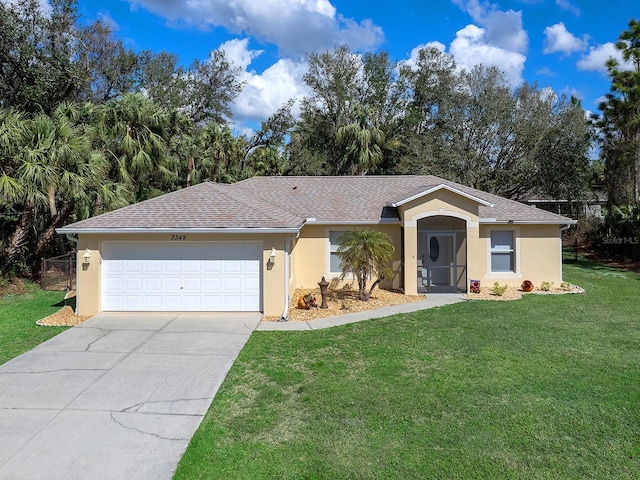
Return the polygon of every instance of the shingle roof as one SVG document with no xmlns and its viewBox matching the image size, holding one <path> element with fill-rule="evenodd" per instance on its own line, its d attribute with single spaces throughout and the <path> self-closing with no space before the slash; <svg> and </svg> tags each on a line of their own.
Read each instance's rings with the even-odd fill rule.
<svg viewBox="0 0 640 480">
<path fill-rule="evenodd" d="M 232 189 L 230 185 L 215 184 L 207 182 L 154 198 L 72 224 L 60 230 L 75 229 L 79 230 L 112 228 L 117 229 L 134 229 L 138 228 L 159 229 L 199 228 L 203 229 L 216 228 L 294 228 L 301 225 L 304 219 L 252 196 L 248 196 L 241 191 Z"/>
<path fill-rule="evenodd" d="M 479 217 L 499 221 L 565 223 L 572 223 L 571 219 L 495 195 L 434 176 L 408 176 L 352 176 L 330 177 L 326 176 L 284 177 L 255 177 L 233 184 L 233 188 L 251 191 L 255 196 L 305 218 L 313 217 L 319 222 L 369 222 L 374 223 L 380 221 L 384 207 L 443 185 L 484 201 L 494 206 L 479 205 Z"/>
<path fill-rule="evenodd" d="M 255 177 L 229 185 L 203 183 L 82 221 L 60 229 L 61 233 L 105 229 L 278 229 L 298 229 L 309 218 L 321 223 L 375 223 L 399 217 L 397 211 L 391 205 L 442 185 L 452 188 L 489 204 L 479 204 L 479 215 L 482 221 L 545 223 L 575 223 L 568 218 L 433 176 L 368 176 L 348 177 Z"/>
</svg>

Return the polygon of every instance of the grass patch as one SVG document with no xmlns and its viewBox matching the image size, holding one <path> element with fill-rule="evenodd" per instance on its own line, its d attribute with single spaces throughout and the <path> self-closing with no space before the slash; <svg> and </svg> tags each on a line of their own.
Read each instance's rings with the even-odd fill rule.
<svg viewBox="0 0 640 480">
<path fill-rule="evenodd" d="M 41 291 L 38 286 L 33 284 L 26 284 L 27 293 L 19 295 L 10 294 L 0 297 L 0 364 L 4 363 L 10 359 L 27 351 L 63 331 L 65 327 L 41 327 L 34 324 L 37 320 L 54 313 L 61 308 L 64 292 Z"/>
<path fill-rule="evenodd" d="M 178 467 L 175 479 L 330 478 L 334 479 L 405 478 L 526 478 L 531 479 L 640 478 L 640 324 L 637 319 L 640 275 L 584 262 L 566 266 L 565 279 L 586 289 L 587 295 L 529 296 L 515 302 L 470 302 L 320 331 L 254 333 L 231 370 Z"/>
</svg>

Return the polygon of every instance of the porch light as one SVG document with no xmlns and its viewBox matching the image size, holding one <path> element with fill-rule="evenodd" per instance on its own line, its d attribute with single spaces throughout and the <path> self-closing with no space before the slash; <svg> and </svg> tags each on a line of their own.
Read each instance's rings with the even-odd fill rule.
<svg viewBox="0 0 640 480">
<path fill-rule="evenodd" d="M 272 247 L 272 249 L 269 256 L 269 261 L 272 263 L 274 263 L 276 258 L 277 253 L 276 252 L 275 247 Z"/>
<path fill-rule="evenodd" d="M 84 253 L 83 258 L 83 263 L 84 265 L 88 265 L 90 263 L 91 253 L 90 249 L 88 248 L 87 248 Z"/>
</svg>

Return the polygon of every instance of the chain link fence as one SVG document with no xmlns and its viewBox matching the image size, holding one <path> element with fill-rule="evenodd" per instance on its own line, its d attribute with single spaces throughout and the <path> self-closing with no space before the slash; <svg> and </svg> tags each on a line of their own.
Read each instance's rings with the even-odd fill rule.
<svg viewBox="0 0 640 480">
<path fill-rule="evenodd" d="M 42 258 L 41 267 L 40 284 L 42 289 L 47 290 L 51 290 L 68 291 L 75 290 L 76 286 L 76 252 L 46 259 Z"/>
</svg>

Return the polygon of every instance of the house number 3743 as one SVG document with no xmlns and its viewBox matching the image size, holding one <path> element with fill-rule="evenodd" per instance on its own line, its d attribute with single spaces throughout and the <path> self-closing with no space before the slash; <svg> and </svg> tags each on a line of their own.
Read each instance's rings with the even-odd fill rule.
<svg viewBox="0 0 640 480">
<path fill-rule="evenodd" d="M 186 235 L 182 235 L 172 234 L 171 236 L 171 240 L 174 241 L 182 241 L 186 240 Z"/>
</svg>

